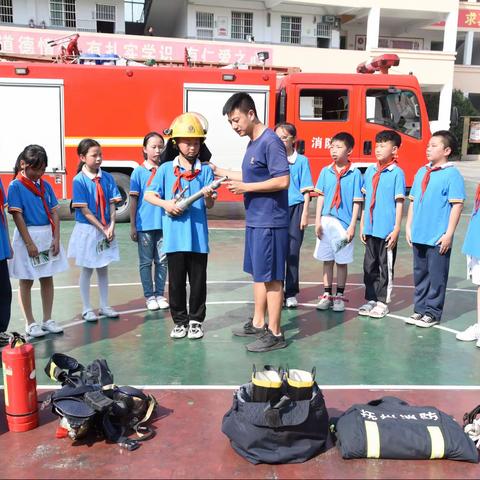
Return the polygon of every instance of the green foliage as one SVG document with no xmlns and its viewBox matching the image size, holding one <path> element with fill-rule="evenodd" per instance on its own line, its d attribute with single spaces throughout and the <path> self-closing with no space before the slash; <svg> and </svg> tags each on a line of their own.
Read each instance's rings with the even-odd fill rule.
<svg viewBox="0 0 480 480">
<path fill-rule="evenodd" d="M 463 136 L 464 118 L 466 116 L 480 116 L 480 112 L 476 109 L 470 100 L 464 96 L 463 92 L 459 90 L 454 90 L 452 94 L 452 107 L 457 107 L 459 119 L 457 126 L 451 126 L 450 131 L 457 137 L 459 144 L 459 148 L 461 148 Z M 480 154 L 480 144 L 473 144 L 469 146 L 467 153 L 470 154 Z"/>
</svg>

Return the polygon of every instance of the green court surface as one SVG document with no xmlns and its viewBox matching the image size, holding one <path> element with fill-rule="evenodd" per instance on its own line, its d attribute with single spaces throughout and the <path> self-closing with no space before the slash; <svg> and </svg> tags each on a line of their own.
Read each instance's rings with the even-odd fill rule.
<svg viewBox="0 0 480 480">
<path fill-rule="evenodd" d="M 345 313 L 321 312 L 315 309 L 317 298 L 321 293 L 322 264 L 312 258 L 315 241 L 313 226 L 308 227 L 302 249 L 300 307 L 295 310 L 283 310 L 282 323 L 289 348 L 266 354 L 248 353 L 245 348 L 247 339 L 233 337 L 230 329 L 245 322 L 252 313 L 253 292 L 250 277 L 242 271 L 244 229 L 242 221 L 211 221 L 207 308 L 204 339 L 195 341 L 184 339 L 175 341 L 169 338 L 172 322 L 169 312 L 146 313 L 139 277 L 136 244 L 130 241 L 128 224 L 118 225 L 117 232 L 121 253 L 121 261 L 110 265 L 110 304 L 122 313 L 119 319 L 101 319 L 96 323 L 86 323 L 80 318 L 81 304 L 78 286 L 79 269 L 72 265 L 69 271 L 55 277 L 54 318 L 66 327 L 63 335 L 51 335 L 34 341 L 39 384 L 50 384 L 42 370 L 52 353 L 61 352 L 75 357 L 83 364 L 99 357 L 107 358 L 117 383 L 136 385 L 237 385 L 248 380 L 253 363 L 262 365 L 266 363 L 308 369 L 316 366 L 318 384 L 340 386 L 368 385 L 385 386 L 429 385 L 434 386 L 474 386 L 479 384 L 480 350 L 474 343 L 463 343 L 455 340 L 455 333 L 476 322 L 476 289 L 466 278 L 465 260 L 461 250 L 474 195 L 476 171 L 462 164 L 467 180 L 468 201 L 460 222 L 454 244 L 444 317 L 440 326 L 428 329 L 405 325 L 403 319 L 412 313 L 412 255 L 402 231 L 397 257 L 391 314 L 380 320 L 358 317 L 355 310 L 363 303 L 362 245 L 356 238 L 355 261 L 350 268 L 346 295 L 349 301 Z M 23 330 L 24 326 L 15 295 L 10 330 Z M 61 226 L 63 244 L 66 248 L 74 223 L 65 220 Z M 41 315 L 40 296 L 37 288 L 33 293 L 35 311 Z M 92 292 L 93 304 L 99 300 L 94 286 Z M 310 223 L 314 218 L 314 203 L 311 207 Z"/>
</svg>

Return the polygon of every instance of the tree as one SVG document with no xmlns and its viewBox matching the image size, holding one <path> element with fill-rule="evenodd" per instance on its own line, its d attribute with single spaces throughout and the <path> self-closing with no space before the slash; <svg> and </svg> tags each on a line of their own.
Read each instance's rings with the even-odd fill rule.
<svg viewBox="0 0 480 480">
<path fill-rule="evenodd" d="M 450 130 L 456 137 L 459 143 L 459 148 L 462 144 L 463 137 L 464 119 L 465 116 L 480 116 L 480 112 L 476 109 L 470 100 L 464 96 L 463 92 L 459 90 L 454 90 L 452 94 L 452 108 L 457 107 L 459 120 L 457 126 L 451 126 Z M 474 144 L 469 146 L 468 151 L 469 154 L 480 154 L 480 144 Z"/>
</svg>

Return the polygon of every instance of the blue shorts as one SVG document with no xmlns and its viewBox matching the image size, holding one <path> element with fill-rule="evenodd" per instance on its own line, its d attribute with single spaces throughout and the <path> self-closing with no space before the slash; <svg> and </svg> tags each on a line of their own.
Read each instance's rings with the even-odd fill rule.
<svg viewBox="0 0 480 480">
<path fill-rule="evenodd" d="M 286 260 L 288 252 L 288 227 L 284 228 L 272 228 L 248 227 L 247 225 L 245 238 L 244 271 L 252 275 L 254 282 L 284 281 Z"/>
</svg>

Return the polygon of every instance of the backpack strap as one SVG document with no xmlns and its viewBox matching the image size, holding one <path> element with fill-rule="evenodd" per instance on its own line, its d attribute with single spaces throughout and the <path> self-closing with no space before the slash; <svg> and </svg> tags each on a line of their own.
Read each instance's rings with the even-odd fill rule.
<svg viewBox="0 0 480 480">
<path fill-rule="evenodd" d="M 155 409 L 158 404 L 156 399 L 151 395 L 147 393 L 148 403 L 148 407 L 144 417 L 139 422 L 132 426 L 133 429 L 139 438 L 138 441 L 144 441 L 152 438 L 155 434 L 154 430 L 149 426 L 143 424 L 147 422 L 151 417 Z"/>
</svg>

